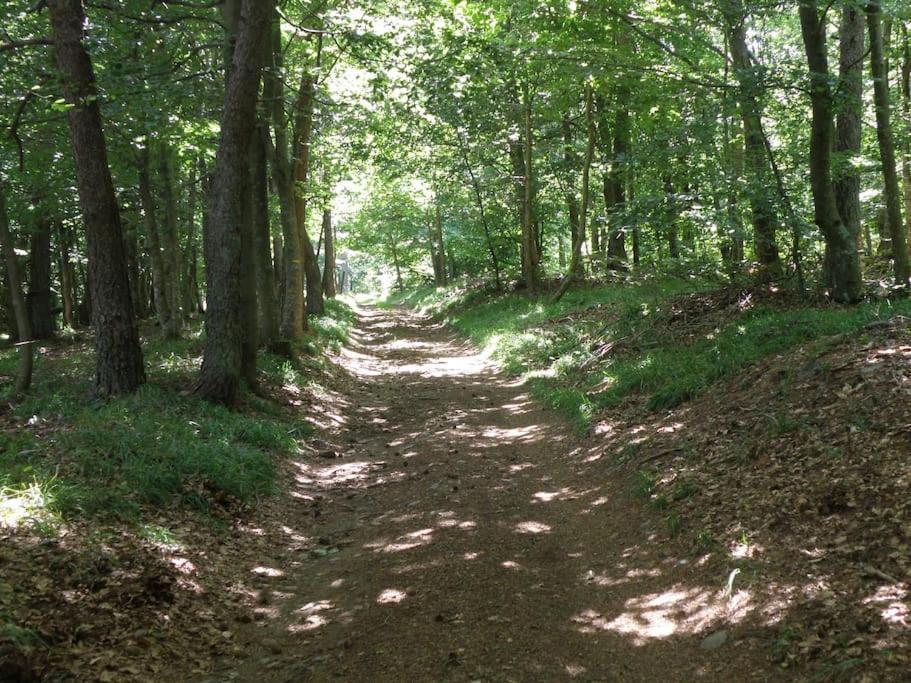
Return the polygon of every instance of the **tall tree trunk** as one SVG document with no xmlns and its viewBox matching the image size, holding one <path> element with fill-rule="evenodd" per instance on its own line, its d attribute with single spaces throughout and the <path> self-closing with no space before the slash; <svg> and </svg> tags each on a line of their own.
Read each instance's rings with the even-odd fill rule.
<svg viewBox="0 0 911 683">
<path fill-rule="evenodd" d="M 888 76 L 888 69 L 885 63 L 880 4 L 879 0 L 870 0 L 865 7 L 870 43 L 870 60 L 873 85 L 878 139 L 884 185 L 884 193 L 888 231 L 892 242 L 892 253 L 896 284 L 901 287 L 907 287 L 909 278 L 909 257 L 907 247 L 907 239 L 901 213 L 901 199 L 895 155 L 895 148 L 891 125 L 890 100 Z"/>
<path fill-rule="evenodd" d="M 852 161 L 861 155 L 863 104 L 863 61 L 865 52 L 864 39 L 864 13 L 854 6 L 846 6 L 842 9 L 839 44 L 840 58 L 839 62 L 841 103 L 836 119 L 836 131 L 834 167 L 836 200 L 842 221 L 858 245 L 858 249 L 862 249 L 860 190 L 860 173 Z"/>
<path fill-rule="evenodd" d="M 862 283 L 857 248 L 852 236 L 841 220 L 831 178 L 831 152 L 833 145 L 833 94 L 830 84 L 825 27 L 820 15 L 816 0 L 801 0 L 799 11 L 803 39 L 810 77 L 810 92 L 812 113 L 810 145 L 810 179 L 813 198 L 815 222 L 825 238 L 827 271 L 832 297 L 838 302 L 854 302 L 860 298 Z"/>
<path fill-rule="evenodd" d="M 70 107 L 68 117 L 78 190 L 86 226 L 90 275 L 92 321 L 95 328 L 96 356 L 95 389 L 101 396 L 132 392 L 145 381 L 144 364 L 132 308 L 120 216 L 109 167 L 92 64 L 82 42 L 86 22 L 81 0 L 47 0 L 50 10 L 57 67 L 61 74 L 65 98 Z"/>
<path fill-rule="evenodd" d="M 191 172 L 189 180 L 189 194 L 187 208 L 186 231 L 186 251 L 183 260 L 183 281 L 184 285 L 182 289 L 183 309 L 186 318 L 189 319 L 195 312 L 199 310 L 197 272 L 197 228 L 196 219 L 199 190 L 199 184 L 202 180 L 197 173 L 197 164 L 195 160 L 191 165 Z"/>
<path fill-rule="evenodd" d="M 730 0 L 724 6 L 724 10 L 733 66 L 738 83 L 738 98 L 744 133 L 745 159 L 748 176 L 747 189 L 751 206 L 755 254 L 765 277 L 778 277 L 781 272 L 781 264 L 775 237 L 776 214 L 770 192 L 772 176 L 765 147 L 760 99 L 762 75 L 756 67 L 747 43 L 746 13 L 740 0 Z"/>
<path fill-rule="evenodd" d="M 533 151 L 534 143 L 532 125 L 532 101 L 529 85 L 525 84 L 523 96 L 524 106 L 523 165 L 524 171 L 523 198 L 522 247 L 524 255 L 523 261 L 526 265 L 525 280 L 527 288 L 534 293 L 540 289 L 540 254 L 534 215 L 535 197 L 535 182 L 533 162 Z"/>
<path fill-rule="evenodd" d="M 163 292 L 169 312 L 167 320 L 163 322 L 164 334 L 167 339 L 178 339 L 181 332 L 183 315 L 181 308 L 180 285 L 181 281 L 180 254 L 178 239 L 178 213 L 172 173 L 172 154 L 167 142 L 162 142 L 158 147 L 158 183 L 160 206 L 164 212 L 164 219 L 161 223 L 162 229 L 160 239 L 162 250 L 163 273 L 164 281 Z"/>
<path fill-rule="evenodd" d="M 253 201 L 253 215 L 256 244 L 256 280 L 258 293 L 260 322 L 260 343 L 270 349 L 278 336 L 278 321 L 277 298 L 274 286 L 271 234 L 268 200 L 268 176 L 265 143 L 268 134 L 266 120 L 261 118 L 251 148 L 251 178 Z"/>
<path fill-rule="evenodd" d="M 256 362 L 259 345 L 258 282 L 256 247 L 256 236 L 257 226 L 255 222 L 254 189 L 252 182 L 252 167 L 255 163 L 253 149 L 255 145 L 256 133 L 254 129 L 247 155 L 247 165 L 242 181 L 241 198 L 240 247 L 240 281 L 239 285 L 241 321 L 241 374 L 248 388 L 257 391 Z"/>
<path fill-rule="evenodd" d="M 611 164 L 609 174 L 609 181 L 613 188 L 611 193 L 613 200 L 613 204 L 610 208 L 608 216 L 609 222 L 609 237 L 607 253 L 613 259 L 623 262 L 627 261 L 627 253 L 625 240 L 626 234 L 625 229 L 621 223 L 626 205 L 626 186 L 625 182 L 626 168 L 631 145 L 630 138 L 630 117 L 626 102 L 629 97 L 629 92 L 622 88 L 618 96 L 619 102 L 614 128 L 613 149 Z"/>
<path fill-rule="evenodd" d="M 306 279 L 306 312 L 311 315 L 321 315 L 324 311 L 322 279 L 314 248 L 308 234 L 306 224 L 310 168 L 315 89 L 315 78 L 309 73 L 305 73 L 302 78 L 295 109 L 294 175 L 295 187 L 295 213 L 299 237 L 303 253 L 303 261 Z"/>
<path fill-rule="evenodd" d="M 428 217 L 427 228 L 427 244 L 432 265 L 434 285 L 438 287 L 441 286 L 444 275 L 440 269 L 440 260 L 438 256 L 434 232 L 433 220 Z"/>
<path fill-rule="evenodd" d="M 587 149 L 582 171 L 582 196 L 580 210 L 580 226 L 586 226 L 590 199 L 590 173 L 597 141 L 597 133 L 594 119 L 593 106 L 593 94 L 590 84 L 586 83 L 585 90 L 585 106 L 587 126 Z M 553 301 L 557 301 L 565 294 L 579 269 L 577 262 L 581 261 L 584 238 L 584 228 L 579 230 L 572 250 L 570 267 L 553 298 Z"/>
<path fill-rule="evenodd" d="M 460 153 L 465 167 L 471 179 L 475 197 L 481 221 L 485 236 L 485 240 L 491 260 L 491 265 L 494 271 L 496 290 L 502 289 L 499 260 L 494 246 L 487 216 L 480 182 L 469 160 L 467 148 L 467 144 L 463 139 L 460 131 L 456 130 Z"/>
<path fill-rule="evenodd" d="M 24 394 L 30 388 L 33 366 L 34 347 L 32 339 L 29 316 L 25 297 L 23 293 L 23 284 L 14 242 L 10 229 L 5 200 L 5 188 L 0 177 L 0 250 L 5 261 L 7 280 L 12 307 L 18 332 L 19 353 L 20 357 L 15 384 L 15 393 Z"/>
<path fill-rule="evenodd" d="M 323 290 L 325 297 L 330 299 L 336 297 L 336 259 L 334 229 L 332 218 L 331 209 L 327 206 L 323 212 L 322 223 L 325 243 L 324 251 Z"/>
<path fill-rule="evenodd" d="M 901 32 L 902 41 L 901 88 L 904 118 L 906 126 L 902 165 L 905 209 L 906 233 L 911 233 L 911 41 L 907 25 L 903 23 Z"/>
<path fill-rule="evenodd" d="M 54 333 L 54 319 L 52 307 L 51 279 L 52 275 L 51 242 L 51 218 L 46 214 L 42 199 L 36 194 L 34 203 L 38 207 L 30 238 L 29 283 L 27 298 L 31 325 L 31 336 L 35 339 L 50 339 Z"/>
<path fill-rule="evenodd" d="M 669 172 L 664 175 L 664 186 L 666 207 L 666 219 L 667 235 L 669 250 L 669 256 L 673 259 L 679 259 L 680 255 L 678 235 L 678 205 L 673 177 Z"/>
<path fill-rule="evenodd" d="M 61 284 L 61 295 L 63 303 L 63 318 L 65 326 L 71 329 L 75 328 L 74 310 L 75 306 L 74 297 L 74 280 L 73 267 L 70 257 L 70 237 L 69 232 L 62 221 L 57 221 L 57 236 L 60 252 L 59 257 L 60 261 L 59 265 Z"/>
<path fill-rule="evenodd" d="M 210 221 L 205 248 L 207 274 L 206 347 L 196 391 L 207 400 L 227 404 L 235 403 L 241 375 L 241 356 L 243 325 L 240 301 L 242 206 L 250 142 L 255 125 L 257 100 L 263 53 L 262 41 L 267 37 L 270 18 L 273 10 L 272 3 L 261 0 L 243 0 L 241 20 L 226 88 L 220 139 L 216 160 L 210 204 Z"/>
<path fill-rule="evenodd" d="M 579 202 L 574 185 L 574 176 L 577 171 L 577 159 L 573 147 L 573 139 L 571 123 L 568 111 L 562 118 L 562 126 L 564 149 L 564 163 L 566 175 L 566 200 L 569 222 L 571 251 L 580 240 L 584 241 L 584 232 L 587 227 L 580 223 L 580 213 Z M 570 260 L 570 265 L 578 267 L 578 271 L 572 274 L 576 277 L 584 277 L 584 269 L 582 259 L 576 261 Z M 562 247 L 562 237 L 559 243 Z"/>
<path fill-rule="evenodd" d="M 442 226 L 442 212 L 438 201 L 435 205 L 434 220 L 434 237 L 439 270 L 441 275 L 439 284 L 446 287 L 448 280 L 447 274 L 446 253 L 446 247 L 444 241 Z"/>
<path fill-rule="evenodd" d="M 152 192 L 150 166 L 151 162 L 150 145 L 150 138 L 146 137 L 145 144 L 140 151 L 138 175 L 139 195 L 142 209 L 152 277 L 153 300 L 162 330 L 167 330 L 173 327 L 171 320 L 172 315 L 170 298 L 166 295 L 166 284 L 165 261 L 160 239 L 156 208 Z"/>
<path fill-rule="evenodd" d="M 282 276 L 281 296 L 282 302 L 281 319 L 279 334 L 281 341 L 277 350 L 288 356 L 293 354 L 296 346 L 302 338 L 306 327 L 306 315 L 304 301 L 303 249 L 298 231 L 295 211 L 293 171 L 289 155 L 287 120 L 284 109 L 283 57 L 279 16 L 273 11 L 271 31 L 271 67 L 265 71 L 263 96 L 266 103 L 271 105 L 272 124 L 274 133 L 274 146 L 270 147 L 270 157 L 273 181 L 279 199 L 282 242 L 281 270 Z"/>
</svg>

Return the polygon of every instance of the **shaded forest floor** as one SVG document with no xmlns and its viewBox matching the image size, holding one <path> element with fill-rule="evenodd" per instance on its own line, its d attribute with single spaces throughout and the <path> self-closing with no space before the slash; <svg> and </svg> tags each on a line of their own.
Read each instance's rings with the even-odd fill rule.
<svg viewBox="0 0 911 683">
<path fill-rule="evenodd" d="M 911 338 L 900 310 L 803 309 L 777 294 L 684 287 L 599 302 L 581 298 L 558 310 L 514 298 L 457 302 L 445 309 L 451 323 L 487 348 L 482 352 L 433 318 L 401 308 L 360 308 L 347 345 L 335 345 L 334 364 L 310 368 L 307 387 L 286 367 L 267 372 L 270 402 L 248 406 L 256 419 L 230 432 L 233 415 L 195 414 L 185 443 L 226 443 L 226 452 L 249 447 L 249 469 L 223 480 L 216 471 L 188 471 L 174 491 L 182 506 L 167 511 L 139 500 L 140 522 L 100 522 L 62 505 L 63 522 L 33 510 L 31 525 L 2 529 L 0 552 L 0 661 L 21 680 L 345 680 L 903 680 L 909 664 L 911 507 L 907 501 L 911 425 L 907 425 Z M 20 409 L 6 415 L 5 452 L 27 462 L 34 438 L 60 439 L 46 409 L 35 422 Z M 728 358 L 724 340 L 729 323 L 751 335 L 779 335 L 751 355 Z M 258 453 L 270 454 L 275 487 L 249 492 Z M 111 415 L 98 407 L 108 434 L 148 400 Z M 162 437 L 150 428 L 115 456 L 148 448 L 141 440 Z M 158 398 L 167 405 L 183 392 L 177 369 L 172 394 Z M 71 431 L 65 409 L 58 407 L 60 431 Z M 661 357 L 666 352 L 681 360 L 679 373 Z M 719 363 L 703 367 L 702 344 Z M 760 298 L 771 318 L 750 312 Z M 181 421 L 197 406 L 179 408 Z"/>
</svg>

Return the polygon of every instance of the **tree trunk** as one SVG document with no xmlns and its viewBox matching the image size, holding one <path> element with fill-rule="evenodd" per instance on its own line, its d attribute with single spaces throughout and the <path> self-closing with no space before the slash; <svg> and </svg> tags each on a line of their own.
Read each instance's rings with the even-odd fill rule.
<svg viewBox="0 0 911 683">
<path fill-rule="evenodd" d="M 485 236 L 485 240 L 490 258 L 495 277 L 495 284 L 498 291 L 502 289 L 499 260 L 497 253 L 492 241 L 492 237 L 486 212 L 480 182 L 470 163 L 467 150 L 467 144 L 463 139 L 460 131 L 456 131 L 458 140 L 460 153 L 465 167 L 471 179 L 475 197 L 478 208 L 481 221 Z"/>
<path fill-rule="evenodd" d="M 159 234 L 156 208 L 152 193 L 150 167 L 151 160 L 150 149 L 150 138 L 146 137 L 145 143 L 140 152 L 138 175 L 139 195 L 143 213 L 144 224 L 151 268 L 153 296 L 154 305 L 162 330 L 172 329 L 170 298 L 166 295 L 165 274 L 165 262 Z"/>
<path fill-rule="evenodd" d="M 629 93 L 621 88 L 618 98 L 621 103 L 618 109 L 614 127 L 613 150 L 609 176 L 609 181 L 613 189 L 611 193 L 613 202 L 608 214 L 609 226 L 609 236 L 607 252 L 610 258 L 623 262 L 627 261 L 627 253 L 625 240 L 626 234 L 625 229 L 621 224 L 626 204 L 626 189 L 625 180 L 627 160 L 630 150 L 630 115 L 625 103 L 629 97 Z"/>
<path fill-rule="evenodd" d="M 29 316 L 25 297 L 23 293 L 22 280 L 12 235 L 10 230 L 5 200 L 5 189 L 0 178 L 0 248 L 6 267 L 7 280 L 12 307 L 18 332 L 19 353 L 20 357 L 15 384 L 15 394 L 24 394 L 30 388 L 33 366 L 34 347 L 32 339 Z"/>
<path fill-rule="evenodd" d="M 265 139 L 268 134 L 266 119 L 261 119 L 252 143 L 250 164 L 253 201 L 253 215 L 256 244 L 256 277 L 259 305 L 260 343 L 267 348 L 271 348 L 278 336 L 278 319 L 277 298 L 274 287 L 274 278 L 272 256 L 271 231 L 268 200 L 268 176 Z"/>
<path fill-rule="evenodd" d="M 133 391 L 145 381 L 143 358 L 132 309 L 120 216 L 109 167 L 92 64 L 82 42 L 86 20 L 80 0 L 48 0 L 53 31 L 57 67 L 62 77 L 65 98 L 70 107 L 68 117 L 78 191 L 86 225 L 93 324 L 95 328 L 96 358 L 95 389 L 101 395 L 115 395 Z"/>
<path fill-rule="evenodd" d="M 265 70 L 263 97 L 267 104 L 271 104 L 271 115 L 274 134 L 274 146 L 269 148 L 273 182 L 279 199 L 282 242 L 281 267 L 282 280 L 281 293 L 282 307 L 279 334 L 281 340 L 278 350 L 288 356 L 293 355 L 295 347 L 302 338 L 306 327 L 304 300 L 304 285 L 303 252 L 295 214 L 294 183 L 289 155 L 287 120 L 284 109 L 283 60 L 279 15 L 273 11 L 271 33 L 270 68 Z"/>
<path fill-rule="evenodd" d="M 825 26 L 820 16 L 816 0 L 801 0 L 799 11 L 802 34 L 810 76 L 810 92 L 812 112 L 810 146 L 810 179 L 814 205 L 814 218 L 826 242 L 826 264 L 832 298 L 841 302 L 854 302 L 860 298 L 862 281 L 856 244 L 840 217 L 831 176 L 831 152 L 833 145 L 833 94 L 830 85 Z"/>
<path fill-rule="evenodd" d="M 755 65 L 747 43 L 746 13 L 740 0 L 735 0 L 725 4 L 724 10 L 732 62 L 739 87 L 737 92 L 744 133 L 745 161 L 748 174 L 747 190 L 751 208 L 755 255 L 765 277 L 777 278 L 781 272 L 781 264 L 775 237 L 776 214 L 771 198 L 770 188 L 772 175 L 769 166 L 762 125 L 762 110 L 760 99 L 762 89 L 761 74 Z"/>
<path fill-rule="evenodd" d="M 522 248 L 524 256 L 523 261 L 526 267 L 525 276 L 525 282 L 528 289 L 534 293 L 540 289 L 540 254 L 534 217 L 535 189 L 535 183 L 533 167 L 533 148 L 534 144 L 532 126 L 532 105 L 530 87 L 526 84 L 524 90 L 524 133 L 523 166 L 524 170 L 523 197 Z"/>
<path fill-rule="evenodd" d="M 580 229 L 573 247 L 569 269 L 553 298 L 554 302 L 558 301 L 565 293 L 581 268 L 577 265 L 581 260 L 584 237 L 584 227 L 587 223 L 587 218 L 590 201 L 590 172 L 593 160 L 597 139 L 597 135 L 593 110 L 593 96 L 590 84 L 586 83 L 585 90 L 585 106 L 587 126 L 587 144 L 586 155 L 582 171 L 582 196 L 580 210 Z"/>
<path fill-rule="evenodd" d="M 164 279 L 163 293 L 167 301 L 169 315 L 163 326 L 164 335 L 168 339 L 180 338 L 183 314 L 181 310 L 180 283 L 181 283 L 180 254 L 178 240 L 178 224 L 177 205 L 172 175 L 172 152 L 165 141 L 158 146 L 158 183 L 160 206 L 164 212 L 164 217 L 160 239 L 162 250 L 163 274 Z"/>
<path fill-rule="evenodd" d="M 75 328 L 74 310 L 75 306 L 74 297 L 74 280 L 73 267 L 70 257 L 70 236 L 62 221 L 57 222 L 57 236 L 60 253 L 60 261 L 59 265 L 61 284 L 61 295 L 63 303 L 63 315 L 64 325 L 71 329 Z"/>
<path fill-rule="evenodd" d="M 323 212 L 322 223 L 325 243 L 324 250 L 323 291 L 326 298 L 334 298 L 336 294 L 336 260 L 334 230 L 332 219 L 331 209 L 327 206 Z"/>
<path fill-rule="evenodd" d="M 33 225 L 30 239 L 29 284 L 27 297 L 31 327 L 31 337 L 36 340 L 50 339 L 54 334 L 54 318 L 52 310 L 51 276 L 51 218 L 45 214 L 42 200 L 36 196 L 34 202 L 37 207 L 37 215 Z"/>
<path fill-rule="evenodd" d="M 678 235 L 678 209 L 673 178 L 668 172 L 664 176 L 664 185 L 666 208 L 666 220 L 669 255 L 672 259 L 680 259 Z"/>
<path fill-rule="evenodd" d="M 901 90 L 904 116 L 906 128 L 902 164 L 906 229 L 906 233 L 911 233 L 911 42 L 907 25 L 902 24 L 902 54 L 901 77 Z"/>
<path fill-rule="evenodd" d="M 439 285 L 445 287 L 448 283 L 446 257 L 446 249 L 444 241 L 442 226 L 442 213 L 438 202 L 435 206 L 434 221 L 434 240 L 436 244 L 436 252 L 439 265 L 439 270 L 441 275 Z"/>
<path fill-rule="evenodd" d="M 569 222 L 571 251 L 579 241 L 584 241 L 586 227 L 580 223 L 580 215 L 579 202 L 574 185 L 573 177 L 577 171 L 577 159 L 573 147 L 573 137 L 569 113 L 564 113 L 562 120 L 562 127 L 564 147 L 564 162 L 566 177 L 566 200 Z M 569 264 L 577 267 L 578 271 L 573 273 L 573 277 L 584 277 L 584 269 L 582 259 L 575 261 L 571 259 Z M 560 242 L 562 248 L 562 236 Z"/>
<path fill-rule="evenodd" d="M 834 168 L 836 201 L 842 221 L 860 250 L 862 247 L 860 189 L 860 172 L 854 165 L 853 159 L 861 155 L 863 104 L 863 61 L 865 52 L 864 39 L 864 14 L 854 6 L 847 6 L 842 9 L 839 46 L 840 56 L 840 78 L 839 83 L 841 103 L 836 120 L 836 131 Z"/>
<path fill-rule="evenodd" d="M 901 200 L 891 122 L 888 71 L 885 63 L 880 4 L 879 0 L 870 0 L 865 7 L 869 36 L 871 73 L 873 81 L 877 136 L 882 167 L 888 233 L 891 237 L 895 279 L 899 287 L 907 287 L 909 278 L 909 260 L 906 236 L 901 211 Z"/>
<path fill-rule="evenodd" d="M 272 3 L 259 0 L 243 0 L 241 20 L 226 88 L 219 146 L 217 152 L 210 203 L 210 221 L 205 247 L 207 274 L 206 346 L 196 392 L 210 401 L 226 404 L 235 403 L 241 375 L 241 356 L 243 325 L 240 303 L 242 208 L 249 149 L 254 128 L 263 50 L 262 41 L 267 37 L 270 18 L 273 10 Z"/>
<path fill-rule="evenodd" d="M 295 108 L 294 179 L 295 214 L 298 232 L 303 254 L 303 262 L 306 279 L 306 310 L 308 315 L 321 315 L 324 311 L 322 287 L 322 279 L 314 248 L 308 234 L 306 224 L 310 168 L 315 89 L 315 79 L 310 73 L 305 73 L 302 79 Z"/>
<path fill-rule="evenodd" d="M 253 148 L 255 146 L 256 130 L 253 131 L 247 155 L 247 164 L 241 183 L 240 261 L 239 303 L 241 315 L 241 375 L 249 389 L 257 391 L 256 362 L 259 345 L 258 282 L 256 247 L 256 236 L 257 226 L 255 222 L 254 189 L 252 182 L 253 165 L 255 164 Z"/>
<path fill-rule="evenodd" d="M 183 309 L 186 319 L 190 318 L 194 312 L 199 311 L 197 272 L 197 227 L 196 220 L 199 185 L 202 181 L 201 177 L 197 175 L 197 164 L 195 160 L 191 165 L 192 170 L 189 180 L 190 187 L 187 210 L 186 231 L 186 249 L 184 263 L 183 279 L 184 285 L 182 289 Z"/>
</svg>

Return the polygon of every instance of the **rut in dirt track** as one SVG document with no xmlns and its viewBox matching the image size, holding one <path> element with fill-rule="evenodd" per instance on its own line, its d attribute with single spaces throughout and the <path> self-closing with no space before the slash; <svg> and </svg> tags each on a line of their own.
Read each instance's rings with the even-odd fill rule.
<svg viewBox="0 0 911 683">
<path fill-rule="evenodd" d="M 655 515 L 630 497 L 628 480 L 615 474 L 589 441 L 579 441 L 560 417 L 532 401 L 520 383 L 501 374 L 492 363 L 440 325 L 410 312 L 358 309 L 359 327 L 340 362 L 355 378 L 347 398 L 345 429 L 334 437 L 353 444 L 345 458 L 303 462 L 286 509 L 288 529 L 320 539 L 318 549 L 308 554 L 279 552 L 274 571 L 263 571 L 261 613 L 240 637 L 249 656 L 209 680 L 289 681 L 312 680 L 383 681 L 533 681 L 772 680 L 779 677 L 754 638 L 730 638 L 719 650 L 702 648 L 704 636 L 725 627 L 736 605 L 723 592 L 724 576 L 705 576 L 690 558 L 664 550 Z M 323 513 L 314 521 L 306 502 L 320 499 Z"/>
</svg>

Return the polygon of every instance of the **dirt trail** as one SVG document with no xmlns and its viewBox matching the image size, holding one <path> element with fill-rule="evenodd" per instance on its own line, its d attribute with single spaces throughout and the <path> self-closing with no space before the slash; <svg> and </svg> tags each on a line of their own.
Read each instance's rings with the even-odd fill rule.
<svg viewBox="0 0 911 683">
<path fill-rule="evenodd" d="M 743 607 L 740 594 L 724 592 L 727 577 L 700 567 L 694 556 L 673 550 L 659 516 L 631 497 L 628 479 L 618 475 L 555 414 L 532 402 L 521 384 L 500 374 L 491 363 L 440 325 L 404 310 L 359 309 L 358 332 L 340 362 L 354 377 L 335 442 L 348 442 L 344 456 L 333 459 L 313 455 L 297 464 L 295 489 L 284 503 L 286 546 L 252 567 L 259 589 L 256 619 L 236 634 L 246 659 L 228 664 L 208 680 L 277 681 L 328 680 L 365 681 L 694 681 L 773 680 L 781 678 L 759 639 L 731 625 Z M 727 628 L 726 642 L 716 649 L 706 649 L 705 636 Z"/>
</svg>

